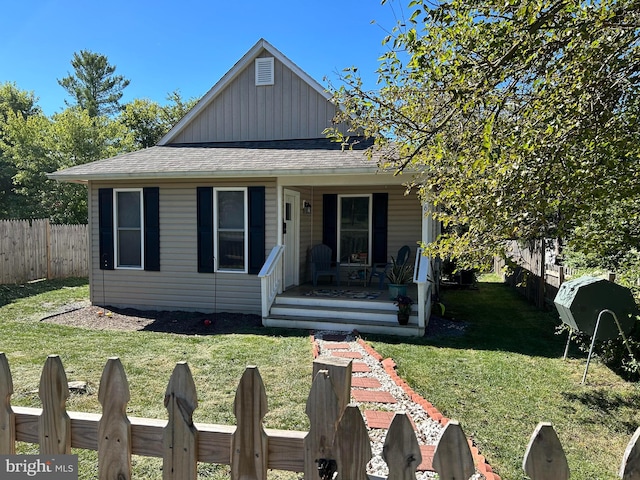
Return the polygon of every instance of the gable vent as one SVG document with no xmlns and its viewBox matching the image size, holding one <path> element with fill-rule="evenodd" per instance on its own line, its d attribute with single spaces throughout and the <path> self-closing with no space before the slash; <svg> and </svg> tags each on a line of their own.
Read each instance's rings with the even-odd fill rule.
<svg viewBox="0 0 640 480">
<path fill-rule="evenodd" d="M 274 84 L 274 57 L 266 57 L 264 58 L 256 58 L 255 63 L 255 72 L 256 86 L 270 85 Z"/>
</svg>

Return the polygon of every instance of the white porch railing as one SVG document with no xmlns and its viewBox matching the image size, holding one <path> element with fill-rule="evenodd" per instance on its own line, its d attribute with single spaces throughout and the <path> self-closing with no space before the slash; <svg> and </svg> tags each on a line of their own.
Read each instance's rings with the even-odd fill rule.
<svg viewBox="0 0 640 480">
<path fill-rule="evenodd" d="M 431 265 L 430 258 L 424 255 L 422 247 L 417 249 L 414 270 L 414 276 L 413 281 L 416 283 L 418 292 L 418 324 L 421 331 L 425 331 L 430 317 L 431 307 Z"/>
<path fill-rule="evenodd" d="M 277 295 L 283 291 L 283 255 L 285 247 L 282 245 L 278 245 L 273 248 L 258 275 L 261 279 L 261 288 L 262 318 L 268 317 L 272 305 Z"/>
</svg>

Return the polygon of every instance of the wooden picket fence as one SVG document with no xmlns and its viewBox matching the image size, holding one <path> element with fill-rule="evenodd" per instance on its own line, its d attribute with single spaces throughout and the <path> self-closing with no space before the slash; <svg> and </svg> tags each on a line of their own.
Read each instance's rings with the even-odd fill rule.
<svg viewBox="0 0 640 480">
<path fill-rule="evenodd" d="M 49 279 L 73 277 L 88 277 L 88 225 L 51 225 L 48 219 L 37 219 L 35 220 L 6 220 L 0 221 L 0 284 L 16 284 L 45 278 Z"/>
<path fill-rule="evenodd" d="M 311 425 L 308 432 L 264 429 L 263 418 L 267 412 L 267 398 L 262 380 L 256 366 L 247 366 L 236 391 L 234 409 L 237 425 L 194 424 L 192 417 L 197 405 L 196 389 L 189 367 L 185 362 L 178 362 L 169 380 L 164 399 L 168 420 L 127 417 L 129 386 L 121 361 L 115 357 L 108 360 L 102 374 L 98 394 L 102 415 L 67 411 L 65 406 L 69 393 L 67 378 L 60 357 L 52 355 L 47 358 L 41 375 L 39 393 L 43 408 L 12 407 L 13 383 L 8 361 L 4 353 L 0 353 L 0 455 L 14 455 L 16 441 L 39 444 L 41 455 L 69 454 L 72 447 L 97 451 L 99 480 L 126 480 L 131 478 L 131 454 L 163 458 L 163 479 L 187 480 L 197 479 L 197 462 L 230 465 L 231 480 L 266 480 L 268 469 L 304 472 L 304 478 L 314 480 L 367 480 L 366 466 L 372 455 L 370 442 L 364 420 L 357 406 L 349 405 L 352 362 L 318 359 L 314 363 L 314 378 L 306 406 Z M 550 424 L 540 423 L 533 433 L 522 466 L 532 480 L 565 480 L 569 478 L 569 468 L 557 435 Z M 388 479 L 415 480 L 416 467 L 421 463 L 421 455 L 415 433 L 407 416 L 397 412 L 387 433 L 382 455 L 389 468 Z M 458 422 L 451 420 L 446 426 L 435 450 L 433 465 L 442 480 L 467 479 L 476 472 L 468 441 Z M 637 479 L 640 471 L 640 427 L 629 443 L 619 475 L 625 480 Z"/>
</svg>

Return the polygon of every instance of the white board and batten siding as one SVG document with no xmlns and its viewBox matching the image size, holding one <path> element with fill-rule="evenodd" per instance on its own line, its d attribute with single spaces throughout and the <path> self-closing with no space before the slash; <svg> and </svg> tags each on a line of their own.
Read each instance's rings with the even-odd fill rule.
<svg viewBox="0 0 640 480">
<path fill-rule="evenodd" d="M 249 62 L 245 69 L 231 82 L 188 124 L 170 141 L 175 144 L 210 142 L 250 141 L 319 138 L 323 136 L 322 132 L 330 125 L 335 113 L 334 105 L 283 63 L 275 57 L 274 66 L 274 85 L 255 86 L 255 70 L 253 62 Z M 269 56 L 269 52 L 263 51 L 260 57 Z"/>
<path fill-rule="evenodd" d="M 197 273 L 197 211 L 196 188 L 202 186 L 266 186 L 266 218 L 276 218 L 276 189 L 274 181 L 265 179 L 251 180 L 243 179 L 242 184 L 235 181 L 138 182 L 132 183 L 125 182 L 104 184 L 93 182 L 90 186 L 90 197 L 91 219 L 98 219 L 98 188 L 126 188 L 159 187 L 160 203 L 160 272 L 125 269 L 103 270 L 99 269 L 99 227 L 95 221 L 90 224 L 91 244 L 91 300 L 94 305 L 124 306 L 148 310 L 223 311 L 247 313 L 261 313 L 260 279 L 255 275 L 236 273 Z M 276 242 L 277 233 L 275 222 L 266 222 L 266 256 Z"/>
</svg>

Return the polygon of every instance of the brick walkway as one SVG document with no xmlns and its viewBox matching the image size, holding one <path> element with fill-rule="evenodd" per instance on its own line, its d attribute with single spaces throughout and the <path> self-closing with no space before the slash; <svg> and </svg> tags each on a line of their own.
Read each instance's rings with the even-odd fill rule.
<svg viewBox="0 0 640 480">
<path fill-rule="evenodd" d="M 389 392 L 382 390 L 382 386 L 378 380 L 371 377 L 353 376 L 351 387 L 351 396 L 354 401 L 362 403 L 372 403 L 393 404 L 397 402 L 396 398 Z M 362 353 L 350 351 L 350 346 L 347 341 L 341 342 L 324 342 L 322 349 L 329 350 L 331 356 L 353 359 L 352 366 L 352 373 L 367 373 L 371 371 L 366 363 L 354 361 L 363 358 Z M 395 412 L 366 409 L 363 414 L 369 429 L 388 429 L 394 416 Z M 431 445 L 421 445 L 422 462 L 418 467 L 417 471 L 433 471 L 432 463 L 435 447 Z"/>
<path fill-rule="evenodd" d="M 353 351 L 349 342 L 345 341 L 346 336 L 335 335 L 330 337 L 325 335 L 322 345 L 323 354 L 333 356 L 352 359 L 352 374 L 358 374 L 352 376 L 351 389 L 351 400 L 361 403 L 376 403 L 382 405 L 393 405 L 398 401 L 391 392 L 386 391 L 378 379 L 372 376 L 370 367 L 363 360 L 363 354 Z M 412 390 L 408 384 L 398 376 L 395 370 L 396 366 L 392 359 L 383 359 L 372 347 L 359 338 L 356 343 L 370 356 L 374 358 L 383 367 L 385 372 L 396 385 L 400 387 L 405 395 L 413 402 L 419 405 L 429 417 L 443 427 L 447 425 L 449 419 L 445 417 L 429 402 Z M 364 409 L 363 414 L 368 428 L 383 430 L 388 429 L 396 412 L 370 409 Z M 490 466 L 476 448 L 472 446 L 471 450 L 477 470 L 488 480 L 500 480 L 499 476 L 493 472 Z M 421 471 L 434 472 L 432 464 L 435 449 L 435 445 L 420 445 L 422 461 L 416 470 Z M 316 356 L 320 354 L 320 348 L 315 348 Z M 415 430 L 416 426 L 411 416 L 409 417 Z"/>
</svg>

